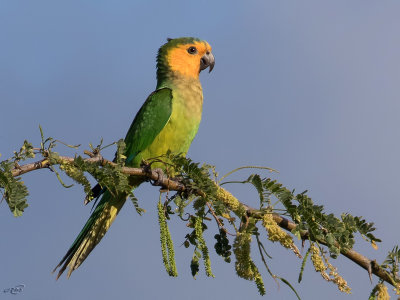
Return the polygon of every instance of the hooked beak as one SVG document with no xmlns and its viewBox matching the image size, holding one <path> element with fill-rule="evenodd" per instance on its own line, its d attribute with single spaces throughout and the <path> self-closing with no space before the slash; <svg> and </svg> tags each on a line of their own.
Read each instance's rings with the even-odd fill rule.
<svg viewBox="0 0 400 300">
<path fill-rule="evenodd" d="M 210 73 L 213 69 L 215 64 L 215 59 L 212 53 L 211 52 L 207 52 L 201 59 L 200 64 L 200 72 L 208 67 L 209 67 L 209 71 Z"/>
</svg>

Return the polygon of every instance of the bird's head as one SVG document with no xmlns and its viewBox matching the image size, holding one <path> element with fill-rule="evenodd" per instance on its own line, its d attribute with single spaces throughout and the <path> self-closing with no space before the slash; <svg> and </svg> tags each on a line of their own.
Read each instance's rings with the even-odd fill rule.
<svg viewBox="0 0 400 300">
<path fill-rule="evenodd" d="M 157 72 L 158 78 L 173 73 L 171 74 L 193 78 L 198 78 L 200 72 L 209 67 L 209 71 L 211 72 L 214 66 L 215 62 L 213 54 L 211 52 L 211 46 L 205 41 L 196 38 L 186 37 L 181 38 L 167 39 L 167 42 L 159 50 L 157 58 Z"/>
</svg>

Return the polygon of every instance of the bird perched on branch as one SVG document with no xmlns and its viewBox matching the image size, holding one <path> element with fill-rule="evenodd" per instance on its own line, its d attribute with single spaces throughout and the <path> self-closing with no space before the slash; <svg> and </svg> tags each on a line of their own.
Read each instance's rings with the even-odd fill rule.
<svg viewBox="0 0 400 300">
<path fill-rule="evenodd" d="M 215 63 L 214 57 L 211 51 L 211 46 L 205 41 L 190 37 L 170 39 L 159 49 L 157 57 L 157 83 L 156 90 L 150 94 L 136 115 L 125 137 L 126 151 L 126 165 L 132 167 L 139 167 L 142 161 L 162 155 L 169 151 L 173 153 L 187 153 L 190 145 L 198 130 L 202 112 L 203 96 L 202 89 L 199 79 L 199 73 L 208 67 L 211 73 Z M 105 189 L 94 188 L 95 196 L 99 196 L 102 192 L 101 198 L 90 217 L 66 254 L 54 270 L 61 267 L 57 276 L 57 280 L 65 270 L 69 268 L 67 277 L 80 266 L 94 248 L 98 244 L 109 228 L 124 204 L 128 196 L 123 194 L 116 197 Z M 132 190 L 138 186 L 144 179 L 132 179 Z"/>
</svg>

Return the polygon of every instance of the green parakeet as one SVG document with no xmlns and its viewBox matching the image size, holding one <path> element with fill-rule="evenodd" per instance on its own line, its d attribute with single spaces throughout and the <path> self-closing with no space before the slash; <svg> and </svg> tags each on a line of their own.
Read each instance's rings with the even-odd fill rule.
<svg viewBox="0 0 400 300">
<path fill-rule="evenodd" d="M 196 38 L 184 37 L 185 38 L 168 39 L 167 43 L 160 47 L 157 58 L 157 83 L 156 90 L 148 97 L 135 117 L 125 137 L 126 149 L 126 165 L 132 167 L 139 167 L 142 160 L 148 159 L 162 155 L 169 151 L 173 153 L 186 153 L 197 132 L 201 118 L 203 100 L 202 87 L 199 80 L 199 73 L 208 67 L 210 72 L 213 68 L 215 61 L 209 44 L 205 41 Z M 61 266 L 57 278 L 69 267 L 67 278 L 77 269 L 103 237 L 126 201 L 127 195 L 114 198 L 108 190 L 97 188 L 93 190 L 96 196 L 103 193 L 99 202 L 88 220 L 68 251 L 54 271 Z M 141 183 L 141 179 L 132 179 L 132 190 Z"/>
</svg>

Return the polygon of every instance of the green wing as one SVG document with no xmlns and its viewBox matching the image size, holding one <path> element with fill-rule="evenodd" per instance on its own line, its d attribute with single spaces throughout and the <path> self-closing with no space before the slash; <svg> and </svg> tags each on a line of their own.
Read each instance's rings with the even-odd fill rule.
<svg viewBox="0 0 400 300">
<path fill-rule="evenodd" d="M 137 154 L 146 149 L 151 144 L 167 123 L 170 118 L 172 111 L 172 90 L 168 88 L 163 88 L 155 91 L 151 94 L 149 96 L 136 115 L 125 137 L 126 149 L 125 155 L 127 156 L 126 163 L 127 165 L 131 165 L 132 160 L 138 155 Z M 92 188 L 92 196 L 97 199 L 107 190 L 98 184 Z M 94 208 L 96 201 L 93 206 Z"/>
<path fill-rule="evenodd" d="M 165 126 L 171 117 L 172 109 L 172 90 L 168 88 L 163 88 L 155 91 L 149 96 L 135 117 L 129 129 L 125 139 L 126 147 L 126 154 L 127 158 L 126 163 L 129 164 L 135 157 L 138 153 L 144 150 L 150 145 Z"/>
</svg>

